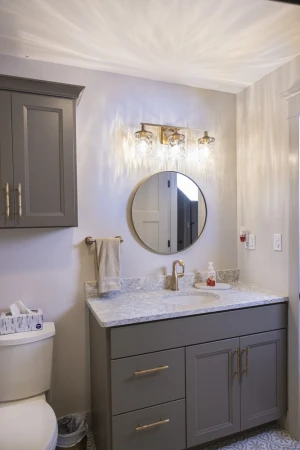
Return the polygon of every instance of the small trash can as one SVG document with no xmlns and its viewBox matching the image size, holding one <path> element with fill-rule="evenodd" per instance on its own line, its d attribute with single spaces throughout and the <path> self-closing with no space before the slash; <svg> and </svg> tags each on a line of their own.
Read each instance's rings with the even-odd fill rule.
<svg viewBox="0 0 300 450">
<path fill-rule="evenodd" d="M 86 450 L 87 437 L 86 436 L 88 431 L 87 420 L 86 414 L 77 413 L 62 417 L 58 419 L 58 434 L 57 449 L 63 449 L 82 450 Z"/>
</svg>

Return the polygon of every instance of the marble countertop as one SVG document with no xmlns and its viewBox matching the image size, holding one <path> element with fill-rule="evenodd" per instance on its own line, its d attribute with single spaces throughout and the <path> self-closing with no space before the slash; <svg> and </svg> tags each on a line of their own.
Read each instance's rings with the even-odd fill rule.
<svg viewBox="0 0 300 450">
<path fill-rule="evenodd" d="M 218 290 L 208 292 L 191 287 L 186 287 L 180 291 L 162 290 L 147 292 L 130 292 L 117 294 L 109 298 L 97 297 L 89 297 L 89 290 L 86 286 L 86 301 L 90 309 L 99 323 L 103 327 L 115 327 L 124 325 L 190 316 L 244 308 L 287 302 L 288 298 L 284 295 L 237 282 L 238 283 L 231 283 L 232 289 L 224 291 Z M 168 304 L 169 299 L 178 296 L 186 295 L 199 296 L 200 292 L 211 297 L 208 301 L 201 306 L 194 304 L 185 305 L 175 304 Z"/>
</svg>

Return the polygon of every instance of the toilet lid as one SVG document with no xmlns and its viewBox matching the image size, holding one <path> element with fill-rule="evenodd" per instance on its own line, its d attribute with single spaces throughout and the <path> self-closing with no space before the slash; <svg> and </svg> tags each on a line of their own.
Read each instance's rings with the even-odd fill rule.
<svg viewBox="0 0 300 450">
<path fill-rule="evenodd" d="M 24 401 L 20 401 L 7 403 L 0 405 L 0 450 L 50 450 L 55 449 L 57 438 L 57 422 L 54 412 L 48 403 L 44 399 L 38 398 L 34 398 Z"/>
</svg>

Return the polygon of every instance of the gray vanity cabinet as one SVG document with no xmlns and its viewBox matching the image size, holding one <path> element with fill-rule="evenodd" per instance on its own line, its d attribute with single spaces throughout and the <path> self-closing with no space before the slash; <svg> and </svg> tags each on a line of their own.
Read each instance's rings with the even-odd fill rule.
<svg viewBox="0 0 300 450">
<path fill-rule="evenodd" d="M 11 188 L 13 185 L 13 170 L 12 147 L 11 109 L 11 97 L 9 92 L 0 91 L 0 184 L 1 188 L 0 199 L 0 227 L 4 227 L 8 228 L 14 226 L 13 203 L 13 199 L 11 193 Z"/>
<path fill-rule="evenodd" d="M 283 303 L 145 323 L 108 328 L 101 327 L 91 311 L 90 316 L 91 381 L 92 425 L 97 447 L 102 450 L 181 450 L 199 445 L 284 417 L 286 410 L 286 344 L 287 306 Z"/>
<path fill-rule="evenodd" d="M 0 153 L 1 163 L 0 167 L 1 197 L 0 204 L 1 212 L 0 227 L 58 227 L 77 226 L 77 202 L 75 117 L 76 100 L 84 87 L 25 79 L 14 77 L 0 76 Z"/>
<path fill-rule="evenodd" d="M 238 357 L 239 339 L 236 338 L 188 347 L 186 351 L 186 402 L 187 424 L 187 448 L 200 444 L 240 431 L 240 385 L 238 375 Z"/>
<path fill-rule="evenodd" d="M 278 330 L 265 333 L 242 337 L 240 343 L 243 373 L 241 379 L 241 431 L 250 428 L 278 419 L 283 416 L 286 410 L 286 330 Z"/>
</svg>

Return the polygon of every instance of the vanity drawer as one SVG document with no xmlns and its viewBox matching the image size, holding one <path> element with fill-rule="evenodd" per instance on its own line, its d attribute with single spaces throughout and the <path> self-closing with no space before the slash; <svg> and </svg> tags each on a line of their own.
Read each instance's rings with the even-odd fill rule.
<svg viewBox="0 0 300 450">
<path fill-rule="evenodd" d="M 177 401 L 113 417 L 112 422 L 113 450 L 164 450 L 168 449 L 177 450 L 181 450 L 186 448 L 185 411 L 185 399 Z M 139 428 L 147 425 L 153 425 L 149 427 Z"/>
<path fill-rule="evenodd" d="M 144 323 L 112 328 L 110 333 L 111 345 L 111 359 L 121 358 L 124 357 L 182 347 L 247 335 L 280 329 L 287 327 L 287 305 L 283 303 L 265 306 L 261 306 L 195 316 Z"/>
<path fill-rule="evenodd" d="M 111 381 L 112 403 L 112 414 L 115 415 L 175 400 L 181 399 L 185 397 L 185 349 L 176 349 L 121 359 L 111 361 Z"/>
</svg>

